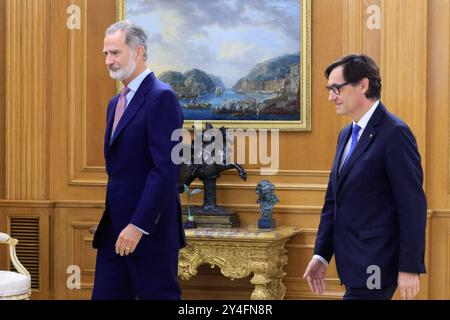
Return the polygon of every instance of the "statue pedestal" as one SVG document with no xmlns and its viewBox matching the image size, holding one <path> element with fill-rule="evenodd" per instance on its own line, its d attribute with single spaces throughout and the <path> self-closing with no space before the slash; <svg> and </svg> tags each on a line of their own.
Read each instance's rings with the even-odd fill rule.
<svg viewBox="0 0 450 320">
<path fill-rule="evenodd" d="M 275 224 L 276 226 L 275 219 L 271 218 L 273 219 L 260 218 L 258 221 L 258 227 L 259 229 L 263 229 L 270 230 L 275 229 Z"/>
<path fill-rule="evenodd" d="M 190 220 L 186 218 L 185 222 L 184 223 L 184 228 L 187 229 L 193 229 L 197 227 L 197 223 L 194 221 L 188 221 Z"/>
<path fill-rule="evenodd" d="M 195 222 L 197 225 L 197 227 L 220 228 L 232 228 L 240 226 L 240 219 L 238 213 L 227 208 L 216 206 L 213 208 L 207 208 L 200 206 L 191 206 L 190 209 Z M 182 207 L 182 217 L 183 221 L 188 221 L 187 207 Z"/>
</svg>

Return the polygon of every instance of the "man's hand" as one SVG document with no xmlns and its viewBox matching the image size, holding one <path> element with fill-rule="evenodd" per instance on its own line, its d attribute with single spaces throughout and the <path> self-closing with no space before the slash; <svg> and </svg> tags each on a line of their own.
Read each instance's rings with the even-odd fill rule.
<svg viewBox="0 0 450 320">
<path fill-rule="evenodd" d="M 119 236 L 116 242 L 115 248 L 116 254 L 120 254 L 121 256 L 130 254 L 134 252 L 141 238 L 143 233 L 131 224 L 128 224 L 122 231 Z"/>
<path fill-rule="evenodd" d="M 322 294 L 325 290 L 326 286 L 325 277 L 327 266 L 323 264 L 320 260 L 312 258 L 309 263 L 303 276 L 307 281 L 311 291 L 317 294 Z"/>
<path fill-rule="evenodd" d="M 403 300 L 410 300 L 414 299 L 419 292 L 420 290 L 420 284 L 419 275 L 416 273 L 399 272 L 398 275 L 398 280 L 397 280 L 400 293 Z"/>
</svg>

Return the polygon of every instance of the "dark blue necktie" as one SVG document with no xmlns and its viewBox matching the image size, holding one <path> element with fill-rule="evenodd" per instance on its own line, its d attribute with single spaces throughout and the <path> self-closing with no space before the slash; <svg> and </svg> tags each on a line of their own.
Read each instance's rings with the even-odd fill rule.
<svg viewBox="0 0 450 320">
<path fill-rule="evenodd" d="M 354 124 L 352 130 L 352 139 L 350 149 L 347 155 L 341 168 L 341 172 L 344 167 L 346 163 L 350 157 L 356 146 L 358 141 L 358 134 L 361 128 L 361 127 L 356 124 Z"/>
</svg>

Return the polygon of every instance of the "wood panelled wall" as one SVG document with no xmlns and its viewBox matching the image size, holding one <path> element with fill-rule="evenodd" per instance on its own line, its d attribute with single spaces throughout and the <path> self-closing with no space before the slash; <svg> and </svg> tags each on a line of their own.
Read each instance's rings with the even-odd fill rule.
<svg viewBox="0 0 450 320">
<path fill-rule="evenodd" d="M 6 42 L 5 37 L 6 35 L 4 31 L 0 31 L 0 76 L 0 96 L 0 149 L 2 152 L 5 148 L 5 84 L 6 78 L 4 77 L 6 64 L 5 45 Z M 3 156 L 0 156 L 0 198 L 4 198 L 5 182 L 5 160 Z M 0 1 L 0 30 L 5 30 L 6 26 L 6 18 L 5 1 Z"/>
<path fill-rule="evenodd" d="M 7 230 L 10 217 L 40 216 L 40 287 L 34 290 L 34 298 L 78 299 L 90 297 L 95 263 L 95 252 L 91 247 L 92 235 L 89 230 L 96 225 L 102 212 L 106 178 L 103 165 L 103 134 L 107 101 L 114 94 L 115 84 L 108 76 L 101 51 L 104 29 L 115 21 L 115 0 L 0 0 L 0 22 L 7 26 L 0 31 L 0 71 L 0 198 L 0 230 Z M 423 276 L 421 298 L 450 299 L 450 133 L 449 129 L 450 5 L 449 0 L 313 0 L 312 8 L 312 132 L 280 132 L 280 172 L 274 176 L 260 176 L 258 166 L 248 166 L 249 179 L 243 183 L 236 174 L 225 173 L 218 182 L 218 202 L 239 211 L 243 224 L 255 224 L 259 215 L 254 188 L 260 179 L 268 178 L 275 183 L 280 201 L 275 208 L 275 217 L 278 225 L 300 225 L 304 230 L 288 244 L 289 256 L 285 281 L 288 299 L 319 298 L 338 299 L 343 293 L 333 262 L 328 274 L 328 291 L 324 297 L 313 296 L 301 276 L 311 256 L 338 132 L 350 120 L 336 116 L 332 104 L 327 101 L 323 71 L 330 62 L 347 53 L 363 52 L 372 56 L 380 66 L 383 83 L 382 99 L 389 109 L 404 119 L 411 127 L 417 138 L 425 172 L 428 209 L 427 275 Z M 221 276 L 217 270 L 204 265 L 197 276 L 188 281 L 181 281 L 184 298 L 249 298 L 251 289 L 247 278 L 232 282 Z M 368 5 L 380 5 L 382 17 L 381 30 L 371 30 L 366 27 Z M 81 10 L 81 28 L 70 30 L 66 27 L 68 5 L 77 4 Z M 81 271 L 81 289 L 69 290 L 66 285 L 69 265 L 78 265 Z M 0 267 L 6 267 L 4 251 L 0 251 Z M 193 199 L 200 204 L 201 195 Z"/>
<path fill-rule="evenodd" d="M 437 299 L 443 298 L 450 299 L 450 130 L 449 121 L 450 111 L 450 1 L 443 0 L 433 1 L 429 1 L 428 38 L 427 49 L 428 73 L 426 110 L 427 118 L 426 145 L 427 154 L 426 179 L 428 206 L 433 212 L 430 236 L 429 257 L 430 298 Z"/>
<path fill-rule="evenodd" d="M 49 199 L 49 182 L 48 178 L 49 156 L 48 147 L 50 143 L 48 132 L 50 118 L 49 114 L 51 81 L 49 72 L 50 56 L 50 1 L 43 1 L 23 0 L 19 1 L 6 1 L 6 80 L 5 145 L 5 199 L 30 200 Z"/>
<path fill-rule="evenodd" d="M 5 177 L 5 168 L 3 152 L 5 149 L 5 107 L 5 84 L 6 78 L 4 77 L 6 64 L 5 49 L 6 35 L 4 31 L 6 26 L 5 13 L 5 2 L 0 0 L 0 199 L 4 199 Z M 5 260 L 7 249 L 0 245 L 0 269 L 3 269 L 6 265 Z M 3 217 L 0 216 L 0 230 L 4 230 Z"/>
</svg>

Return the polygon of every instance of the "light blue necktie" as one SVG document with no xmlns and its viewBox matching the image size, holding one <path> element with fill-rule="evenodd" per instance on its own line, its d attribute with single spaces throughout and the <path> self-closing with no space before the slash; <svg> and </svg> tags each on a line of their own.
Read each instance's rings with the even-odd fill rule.
<svg viewBox="0 0 450 320">
<path fill-rule="evenodd" d="M 352 130 L 352 139 L 350 149 L 347 155 L 341 168 L 341 172 L 342 171 L 347 162 L 355 148 L 357 144 L 358 140 L 358 134 L 361 128 L 361 127 L 356 124 L 354 124 Z"/>
</svg>

